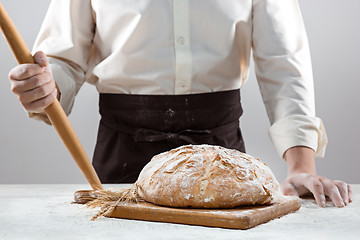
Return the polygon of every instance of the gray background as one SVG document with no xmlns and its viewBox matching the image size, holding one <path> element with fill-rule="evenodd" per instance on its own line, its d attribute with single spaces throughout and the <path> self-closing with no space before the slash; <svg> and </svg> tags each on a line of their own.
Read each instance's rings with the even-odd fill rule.
<svg viewBox="0 0 360 240">
<path fill-rule="evenodd" d="M 329 139 L 326 155 L 324 159 L 317 159 L 317 165 L 318 173 L 333 179 L 339 179 L 352 183 L 360 183 L 359 170 L 360 103 L 359 99 L 360 81 L 360 67 L 359 63 L 360 49 L 360 16 L 358 12 L 360 5 L 360 0 L 299 0 L 308 34 L 310 45 L 314 72 L 317 116 L 323 119 Z M 0 109 L 1 113 L 0 124 L 0 183 L 86 183 L 85 179 L 58 137 L 53 128 L 34 120 L 29 120 L 17 99 L 10 90 L 10 84 L 7 78 L 9 70 L 15 66 L 16 62 L 2 35 L 0 41 Z M 243 88 L 242 93 L 243 105 L 245 113 L 241 121 L 244 136 L 248 153 L 258 157 L 268 164 L 281 182 L 286 176 L 286 163 L 280 159 L 270 141 L 267 133 L 269 124 L 259 92 L 253 69 L 250 78 Z M 79 93 L 72 113 L 69 118 L 83 145 L 90 158 L 92 157 L 99 118 L 97 106 L 98 97 L 95 88 L 86 83 Z M 40 0 L 6 0 L 2 3 L 20 31 L 28 46 L 32 46 L 40 27 L 50 1 Z"/>
</svg>

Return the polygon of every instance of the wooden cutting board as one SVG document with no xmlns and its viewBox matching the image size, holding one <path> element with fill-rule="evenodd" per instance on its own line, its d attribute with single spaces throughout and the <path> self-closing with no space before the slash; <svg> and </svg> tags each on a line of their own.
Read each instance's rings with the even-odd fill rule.
<svg viewBox="0 0 360 240">
<path fill-rule="evenodd" d="M 239 207 L 231 209 L 189 209 L 165 207 L 152 204 L 147 202 L 119 204 L 115 209 L 108 217 L 139 220 L 173 223 L 214 227 L 237 229 L 247 229 L 269 221 L 295 211 L 299 209 L 301 205 L 298 198 L 287 197 L 283 200 L 271 205 L 253 206 Z"/>
</svg>

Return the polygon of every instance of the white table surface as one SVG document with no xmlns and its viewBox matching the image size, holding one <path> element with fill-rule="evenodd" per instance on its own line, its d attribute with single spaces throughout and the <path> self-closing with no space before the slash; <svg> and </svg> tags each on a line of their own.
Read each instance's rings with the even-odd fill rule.
<svg viewBox="0 0 360 240">
<path fill-rule="evenodd" d="M 343 208 L 335 208 L 329 201 L 326 208 L 318 208 L 313 200 L 302 200 L 302 207 L 296 212 L 247 230 L 236 230 L 176 224 L 107 218 L 101 218 L 95 221 L 89 220 L 97 210 L 89 209 L 82 205 L 71 204 L 74 191 L 90 189 L 90 186 L 85 184 L 81 185 L 10 185 L 0 185 L 0 239 L 37 239 L 129 239 L 133 240 L 144 239 L 194 239 L 199 240 L 204 239 L 208 240 L 217 239 L 225 240 L 230 239 L 342 239 L 360 239 L 360 184 L 352 185 L 354 194 L 354 202 Z M 121 186 L 119 185 L 104 185 L 107 189 Z"/>
</svg>

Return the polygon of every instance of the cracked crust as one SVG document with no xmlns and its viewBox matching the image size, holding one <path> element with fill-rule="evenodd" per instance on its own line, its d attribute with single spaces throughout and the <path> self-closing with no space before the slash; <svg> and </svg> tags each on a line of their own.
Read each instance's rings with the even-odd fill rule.
<svg viewBox="0 0 360 240">
<path fill-rule="evenodd" d="M 214 208 L 230 208 L 242 205 L 265 204 L 274 202 L 277 196 L 281 195 L 279 188 L 279 184 L 268 166 L 257 159 L 241 152 L 217 146 L 203 145 L 186 145 L 155 156 L 144 168 L 140 174 L 137 183 L 137 187 L 140 197 L 149 202 L 159 205 L 175 207 Z"/>
</svg>

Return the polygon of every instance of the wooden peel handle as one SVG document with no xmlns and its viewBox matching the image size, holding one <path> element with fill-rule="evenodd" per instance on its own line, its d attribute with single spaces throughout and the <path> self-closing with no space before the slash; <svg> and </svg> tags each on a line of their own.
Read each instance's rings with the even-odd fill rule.
<svg viewBox="0 0 360 240">
<path fill-rule="evenodd" d="M 70 153 L 87 180 L 94 190 L 101 190 L 103 189 L 99 178 L 85 151 L 72 126 L 61 106 L 57 98 L 52 104 L 45 109 L 47 115 Z"/>
<path fill-rule="evenodd" d="M 56 99 L 52 104 L 45 109 L 45 111 L 52 124 L 56 130 L 70 153 L 91 186 L 95 190 L 103 190 L 102 186 L 98 176 L 89 159 L 76 134 L 71 125 L 58 100 Z M 3 33 L 19 64 L 30 63 L 34 63 L 33 57 L 30 51 L 0 2 L 0 28 L 2 29 Z"/>
</svg>

